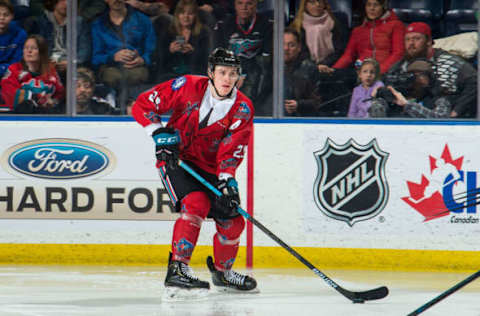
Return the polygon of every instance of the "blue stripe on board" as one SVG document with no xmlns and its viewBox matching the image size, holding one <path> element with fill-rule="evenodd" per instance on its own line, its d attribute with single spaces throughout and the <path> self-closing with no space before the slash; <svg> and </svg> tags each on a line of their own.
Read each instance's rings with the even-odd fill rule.
<svg viewBox="0 0 480 316">
<path fill-rule="evenodd" d="M 284 118 L 280 119 L 266 118 L 255 118 L 253 123 L 272 124 L 337 124 L 360 125 L 444 125 L 456 125 L 471 126 L 480 125 L 480 121 L 468 120 L 410 120 L 388 119 L 354 119 L 340 118 L 336 119 L 304 118 Z M 57 116 L 28 116 L 6 115 L 0 115 L 0 121 L 36 121 L 81 122 L 134 122 L 133 118 L 129 116 L 83 116 L 79 117 Z M 166 117 L 163 121 L 167 121 Z"/>
</svg>

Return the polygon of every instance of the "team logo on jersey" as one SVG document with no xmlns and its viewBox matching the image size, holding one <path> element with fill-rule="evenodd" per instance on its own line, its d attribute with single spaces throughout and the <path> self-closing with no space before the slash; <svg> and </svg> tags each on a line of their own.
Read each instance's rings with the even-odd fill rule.
<svg viewBox="0 0 480 316">
<path fill-rule="evenodd" d="M 229 41 L 229 47 L 231 51 L 233 51 L 236 56 L 243 57 L 249 59 L 251 59 L 258 55 L 260 52 L 262 44 L 262 40 L 257 39 L 243 38 L 233 38 L 233 35 Z"/>
<path fill-rule="evenodd" d="M 352 227 L 357 222 L 367 220 L 376 216 L 383 210 L 388 200 L 389 190 L 385 175 L 385 165 L 389 154 L 380 150 L 375 138 L 366 145 L 360 145 L 352 139 L 342 145 L 335 144 L 331 139 L 327 139 L 326 143 L 323 149 L 314 153 L 318 168 L 318 173 L 315 181 L 313 193 L 317 207 L 327 216 L 345 222 Z"/>
<path fill-rule="evenodd" d="M 237 159 L 233 158 L 228 158 L 230 159 L 225 160 L 220 163 L 220 170 L 224 170 L 230 168 L 236 168 L 238 165 L 239 161 Z"/>
<path fill-rule="evenodd" d="M 245 102 L 242 102 L 239 106 L 235 114 L 234 113 L 234 118 L 237 118 L 247 120 L 250 118 L 251 114 L 251 112 L 249 108 Z"/>
<path fill-rule="evenodd" d="M 479 171 L 473 170 L 469 170 L 463 167 L 464 157 L 452 157 L 447 143 L 439 157 L 429 156 L 429 161 L 430 165 L 429 172 L 422 174 L 420 182 L 406 181 L 410 196 L 401 197 L 408 205 L 423 216 L 425 222 L 446 216 L 450 216 L 449 222 L 453 224 L 479 224 L 480 222 L 477 209 L 479 204 L 480 188 L 477 183 Z"/>
<path fill-rule="evenodd" d="M 76 179 L 90 176 L 112 169 L 115 161 L 113 154 L 104 147 L 90 142 L 73 139 L 39 139 L 15 145 L 5 151 L 2 157 L 2 164 L 5 169 L 33 177 L 54 180 Z"/>
<path fill-rule="evenodd" d="M 186 82 L 186 77 L 184 76 L 180 77 L 179 77 L 175 79 L 174 79 L 171 85 L 171 89 L 174 91 L 175 91 L 181 88 Z"/>
<path fill-rule="evenodd" d="M 147 113 L 144 113 L 144 117 L 153 123 L 161 123 L 161 116 L 158 114 L 152 111 L 151 111 Z"/>
</svg>

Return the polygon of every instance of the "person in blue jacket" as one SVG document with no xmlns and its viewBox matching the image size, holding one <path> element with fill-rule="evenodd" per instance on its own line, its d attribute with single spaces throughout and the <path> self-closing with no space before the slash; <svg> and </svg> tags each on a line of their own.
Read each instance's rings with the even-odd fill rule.
<svg viewBox="0 0 480 316">
<path fill-rule="evenodd" d="M 10 65 L 21 60 L 23 53 L 23 46 L 27 36 L 25 31 L 14 21 L 12 21 L 14 17 L 14 9 L 10 2 L 5 0 L 0 0 L 0 78 L 2 77 Z"/>
<path fill-rule="evenodd" d="M 92 25 L 92 43 L 93 51 L 92 64 L 98 71 L 99 79 L 118 91 L 124 87 L 144 83 L 148 80 L 149 74 L 148 68 L 151 64 L 151 55 L 155 47 L 156 38 L 152 24 L 150 20 L 147 16 L 131 7 L 126 5 L 124 1 L 116 0 L 105 0 L 109 8 L 105 13 L 94 21 Z"/>
</svg>

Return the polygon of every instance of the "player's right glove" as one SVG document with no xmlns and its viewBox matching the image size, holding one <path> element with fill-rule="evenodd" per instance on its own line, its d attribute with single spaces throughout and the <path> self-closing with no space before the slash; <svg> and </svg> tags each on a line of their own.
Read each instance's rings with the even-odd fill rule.
<svg viewBox="0 0 480 316">
<path fill-rule="evenodd" d="M 238 189 L 238 183 L 233 177 L 229 177 L 229 178 L 218 181 L 216 185 L 217 189 L 223 194 L 217 197 L 217 202 L 216 200 L 217 205 L 221 211 L 223 211 L 225 215 L 230 216 L 234 216 L 238 214 L 237 209 L 240 204 L 240 199 Z"/>
<path fill-rule="evenodd" d="M 164 164 L 170 169 L 174 169 L 178 166 L 180 137 L 177 131 L 171 128 L 166 128 L 162 127 L 154 131 L 152 135 L 155 143 L 155 151 L 157 160 Z"/>
</svg>

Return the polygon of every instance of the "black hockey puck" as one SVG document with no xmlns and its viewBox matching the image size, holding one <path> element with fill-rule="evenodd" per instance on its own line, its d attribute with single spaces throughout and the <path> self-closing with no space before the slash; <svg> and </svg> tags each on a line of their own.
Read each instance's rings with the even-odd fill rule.
<svg viewBox="0 0 480 316">
<path fill-rule="evenodd" d="M 354 304 L 359 303 L 364 303 L 365 301 L 365 300 L 360 298 L 356 298 L 352 300 L 354 301 L 353 302 Z"/>
</svg>

